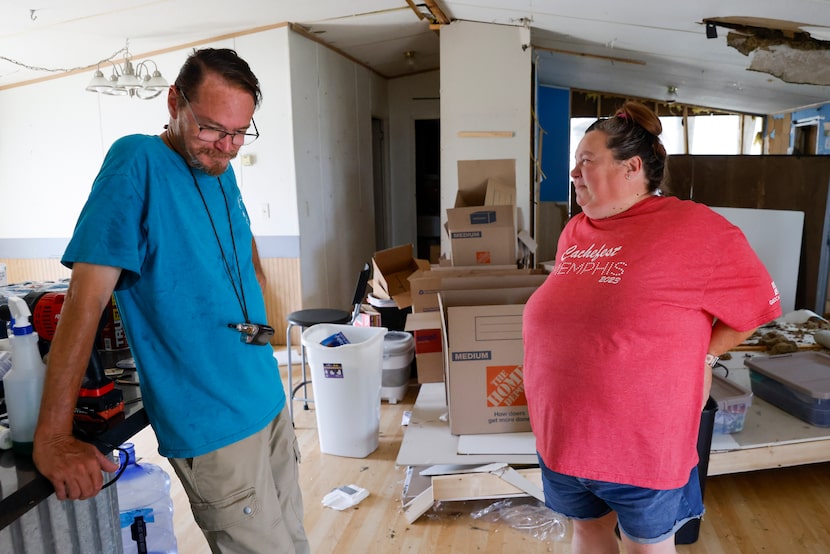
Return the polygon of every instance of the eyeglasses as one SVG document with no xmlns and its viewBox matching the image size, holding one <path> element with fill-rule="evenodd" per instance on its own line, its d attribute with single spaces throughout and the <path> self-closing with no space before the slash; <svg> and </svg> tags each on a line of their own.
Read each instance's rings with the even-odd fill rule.
<svg viewBox="0 0 830 554">
<path fill-rule="evenodd" d="M 207 142 L 216 142 L 222 140 L 227 136 L 231 136 L 232 143 L 237 146 L 248 145 L 252 143 L 260 136 L 253 117 L 251 123 L 254 129 L 254 133 L 231 132 L 215 128 L 203 126 L 199 121 L 195 115 L 188 99 L 182 90 L 179 87 L 178 90 L 185 102 L 199 130 L 197 137 L 201 140 Z"/>
</svg>

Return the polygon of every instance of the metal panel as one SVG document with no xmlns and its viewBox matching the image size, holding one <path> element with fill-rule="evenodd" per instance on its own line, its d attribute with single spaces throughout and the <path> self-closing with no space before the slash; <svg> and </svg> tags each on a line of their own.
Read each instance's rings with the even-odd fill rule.
<svg viewBox="0 0 830 554">
<path fill-rule="evenodd" d="M 115 487 L 108 487 L 93 498 L 81 501 L 59 501 L 53 494 L 0 532 L 0 552 L 20 554 L 99 554 L 103 553 L 122 554 L 121 532 L 118 526 L 119 518 L 117 496 Z"/>
</svg>

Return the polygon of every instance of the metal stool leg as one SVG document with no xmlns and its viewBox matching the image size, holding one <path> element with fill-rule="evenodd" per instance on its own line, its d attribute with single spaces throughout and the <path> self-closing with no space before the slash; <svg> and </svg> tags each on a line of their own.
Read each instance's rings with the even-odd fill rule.
<svg viewBox="0 0 830 554">
<path fill-rule="evenodd" d="M 308 386 L 310 382 L 307 371 L 307 355 L 305 347 L 301 344 L 302 379 L 296 386 L 293 384 L 292 361 L 291 334 L 291 329 L 297 325 L 288 321 L 286 332 L 286 345 L 288 352 L 287 360 L 288 366 L 288 392 L 289 414 L 292 424 L 294 423 L 293 414 L 294 414 L 293 403 L 300 400 L 304 401 L 304 410 L 309 410 L 308 403 L 314 401 L 308 397 Z M 301 387 L 303 390 L 303 396 L 299 398 L 296 396 Z M 300 326 L 301 332 L 304 328 Z"/>
<path fill-rule="evenodd" d="M 303 379 L 301 384 L 303 389 L 304 410 L 309 411 L 308 401 L 309 401 L 307 388 L 309 381 L 307 375 L 307 356 L 305 347 L 301 344 L 302 367 L 302 371 Z"/>
<path fill-rule="evenodd" d="M 292 365 L 291 331 L 293 324 L 289 322 L 287 326 L 286 333 L 287 359 L 288 391 L 288 396 L 287 401 L 289 405 L 289 412 L 290 420 L 293 426 L 294 421 L 293 416 L 293 388 Z"/>
</svg>

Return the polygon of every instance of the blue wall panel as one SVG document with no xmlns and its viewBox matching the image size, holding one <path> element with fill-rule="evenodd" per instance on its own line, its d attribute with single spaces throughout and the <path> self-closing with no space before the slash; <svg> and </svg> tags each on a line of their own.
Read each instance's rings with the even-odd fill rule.
<svg viewBox="0 0 830 554">
<path fill-rule="evenodd" d="M 570 93 L 568 89 L 539 86 L 537 92 L 537 114 L 542 131 L 541 167 L 544 175 L 540 185 L 539 200 L 549 202 L 567 202 L 570 183 L 569 171 L 570 155 L 569 141 L 570 135 Z"/>
</svg>

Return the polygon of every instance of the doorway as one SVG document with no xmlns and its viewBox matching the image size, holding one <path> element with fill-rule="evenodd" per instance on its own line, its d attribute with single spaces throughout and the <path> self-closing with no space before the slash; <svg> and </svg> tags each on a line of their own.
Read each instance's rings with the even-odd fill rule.
<svg viewBox="0 0 830 554">
<path fill-rule="evenodd" d="M 417 235 L 417 258 L 429 260 L 431 264 L 437 264 L 440 256 L 440 223 L 441 219 L 440 202 L 440 119 L 422 119 L 415 121 L 415 175 L 416 197 Z"/>
<path fill-rule="evenodd" d="M 800 125 L 796 123 L 794 136 L 793 155 L 814 155 L 817 153 L 818 133 L 818 125 L 815 123 Z"/>
<path fill-rule="evenodd" d="M 799 120 L 793 122 L 793 155 L 798 156 L 813 156 L 817 153 L 819 120 L 816 116 L 811 118 Z"/>
</svg>

